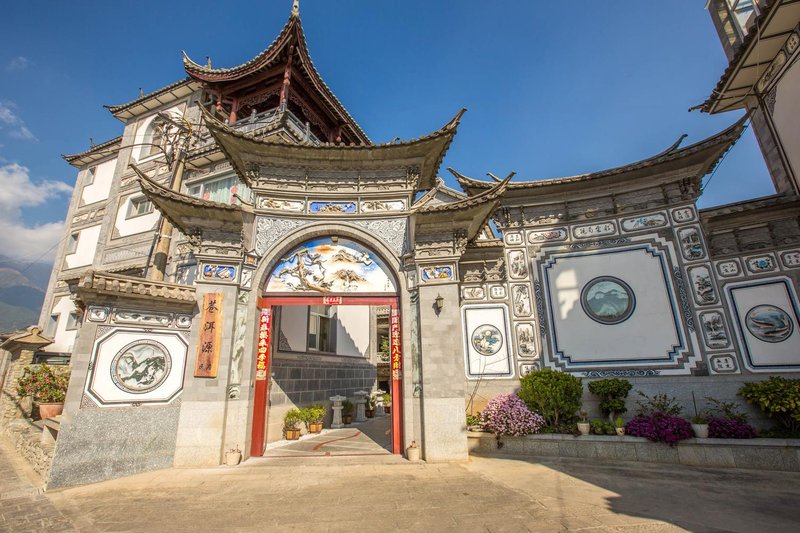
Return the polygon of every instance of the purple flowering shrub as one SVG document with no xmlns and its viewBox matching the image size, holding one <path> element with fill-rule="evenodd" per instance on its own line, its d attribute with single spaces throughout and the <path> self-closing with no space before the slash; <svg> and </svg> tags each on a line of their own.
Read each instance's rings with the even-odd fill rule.
<svg viewBox="0 0 800 533">
<path fill-rule="evenodd" d="M 539 415 L 530 411 L 522 400 L 514 394 L 500 394 L 489 401 L 480 415 L 481 426 L 497 435 L 508 435 L 519 436 L 538 432 L 544 424 L 544 419 Z"/>
<path fill-rule="evenodd" d="M 662 442 L 671 446 L 675 445 L 678 441 L 690 438 L 693 436 L 690 423 L 682 418 L 674 416 L 659 411 L 655 411 L 652 415 L 648 416 L 639 415 L 628 422 L 625 426 L 625 432 L 627 435 L 643 437 L 656 442 Z"/>
<path fill-rule="evenodd" d="M 743 419 L 721 417 L 719 416 L 709 417 L 708 426 L 709 438 L 723 438 L 744 439 L 755 438 L 756 434 L 755 429 Z"/>
</svg>

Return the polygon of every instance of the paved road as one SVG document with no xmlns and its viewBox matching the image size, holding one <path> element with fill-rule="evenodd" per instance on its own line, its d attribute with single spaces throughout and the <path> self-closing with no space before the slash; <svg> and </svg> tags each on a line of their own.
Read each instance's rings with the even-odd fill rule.
<svg viewBox="0 0 800 533">
<path fill-rule="evenodd" d="M 516 459 L 473 458 L 469 463 L 432 465 L 386 462 L 387 456 L 361 457 L 277 458 L 246 462 L 240 466 L 203 469 L 171 469 L 80 487 L 0 500 L 0 531 L 240 531 L 527 531 L 557 531 L 590 529 L 594 531 L 798 531 L 800 521 L 796 512 L 800 489 L 800 478 L 793 473 L 701 469 L 658 465 L 600 464 L 578 461 L 527 462 Z M 9 475 L 18 491 L 31 484 L 5 461 L 0 463 L 4 495 Z M 34 511 L 34 505 L 42 504 L 41 511 Z"/>
</svg>

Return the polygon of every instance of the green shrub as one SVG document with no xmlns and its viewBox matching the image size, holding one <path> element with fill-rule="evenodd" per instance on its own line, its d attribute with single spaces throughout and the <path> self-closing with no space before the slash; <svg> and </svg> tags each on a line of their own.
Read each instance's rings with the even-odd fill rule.
<svg viewBox="0 0 800 533">
<path fill-rule="evenodd" d="M 800 433 L 800 379 L 788 379 L 774 376 L 765 381 L 748 383 L 742 386 L 738 393 L 748 402 L 758 406 L 768 416 L 776 420 L 791 434 Z"/>
<path fill-rule="evenodd" d="M 597 419 L 590 422 L 591 433 L 598 435 L 616 435 L 615 425 L 610 422 L 605 420 Z"/>
<path fill-rule="evenodd" d="M 352 415 L 354 411 L 354 407 L 355 407 L 353 403 L 347 399 L 346 399 L 342 401 L 342 414 L 345 415 Z"/>
<path fill-rule="evenodd" d="M 316 404 L 300 409 L 302 420 L 308 430 L 311 423 L 317 423 L 322 421 L 326 413 L 326 409 L 323 405 Z"/>
<path fill-rule="evenodd" d="M 539 414 L 544 417 L 547 426 L 556 427 L 564 423 L 574 420 L 576 411 L 580 408 L 583 389 L 581 379 L 566 373 L 547 369 L 533 371 L 521 378 L 521 386 L 518 395 L 526 404 L 531 411 Z"/>
<path fill-rule="evenodd" d="M 637 392 L 643 399 L 636 402 L 637 408 L 637 416 L 647 417 L 651 417 L 656 413 L 663 413 L 675 417 L 681 416 L 683 409 L 677 398 L 669 396 L 664 393 L 655 395 L 651 397 L 642 392 L 637 390 Z"/>
<path fill-rule="evenodd" d="M 27 396 L 31 396 L 36 403 L 57 403 L 64 402 L 67 389 L 69 383 L 70 375 L 69 371 L 64 370 L 49 366 L 45 363 L 37 366 L 26 367 L 23 372 L 17 383 L 17 393 L 20 398 Z"/>
<path fill-rule="evenodd" d="M 299 409 L 293 408 L 286 412 L 284 416 L 283 424 L 284 430 L 298 429 L 300 424 L 304 419 L 303 412 Z"/>
<path fill-rule="evenodd" d="M 602 413 L 612 419 L 617 415 L 626 412 L 625 399 L 632 388 L 632 384 L 628 380 L 615 378 L 593 381 L 588 384 L 589 391 L 600 398 L 599 406 Z"/>
</svg>

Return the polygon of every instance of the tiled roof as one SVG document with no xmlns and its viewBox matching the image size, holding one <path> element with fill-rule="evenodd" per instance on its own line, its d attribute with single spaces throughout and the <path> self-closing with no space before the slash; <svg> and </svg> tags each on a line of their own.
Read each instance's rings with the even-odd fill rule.
<svg viewBox="0 0 800 533">
<path fill-rule="evenodd" d="M 118 150 L 121 144 L 122 136 L 120 136 L 104 142 L 100 144 L 92 146 L 89 150 L 75 154 L 62 154 L 62 158 L 71 165 L 77 167 L 84 166 L 99 160 Z"/>
</svg>

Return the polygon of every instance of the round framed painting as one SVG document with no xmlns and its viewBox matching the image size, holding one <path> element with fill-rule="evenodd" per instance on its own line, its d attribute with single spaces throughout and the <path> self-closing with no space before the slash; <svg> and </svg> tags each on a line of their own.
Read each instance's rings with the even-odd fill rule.
<svg viewBox="0 0 800 533">
<path fill-rule="evenodd" d="M 781 342 L 789 338 L 793 334 L 794 325 L 790 316 L 782 309 L 773 305 L 764 304 L 756 306 L 749 310 L 745 317 L 745 323 L 749 332 L 758 339 L 765 342 L 776 343 Z"/>
<path fill-rule="evenodd" d="M 503 344 L 503 338 L 499 329 L 492 325 L 484 324 L 474 329 L 471 335 L 471 342 L 474 349 L 480 354 L 484 356 L 491 356 L 497 353 L 501 348 Z"/>
<path fill-rule="evenodd" d="M 627 283 L 618 278 L 610 276 L 601 276 L 593 279 L 584 286 L 581 292 L 581 305 L 585 313 L 592 319 L 599 323 L 607 325 L 618 324 L 625 321 L 633 314 L 635 307 L 635 296 L 633 291 Z"/>
<path fill-rule="evenodd" d="M 171 367 L 171 360 L 168 350 L 161 343 L 150 340 L 139 340 L 128 344 L 115 355 L 111 363 L 111 378 L 114 384 L 123 391 L 135 394 L 143 394 L 156 389 L 162 384 L 169 374 Z"/>
</svg>

